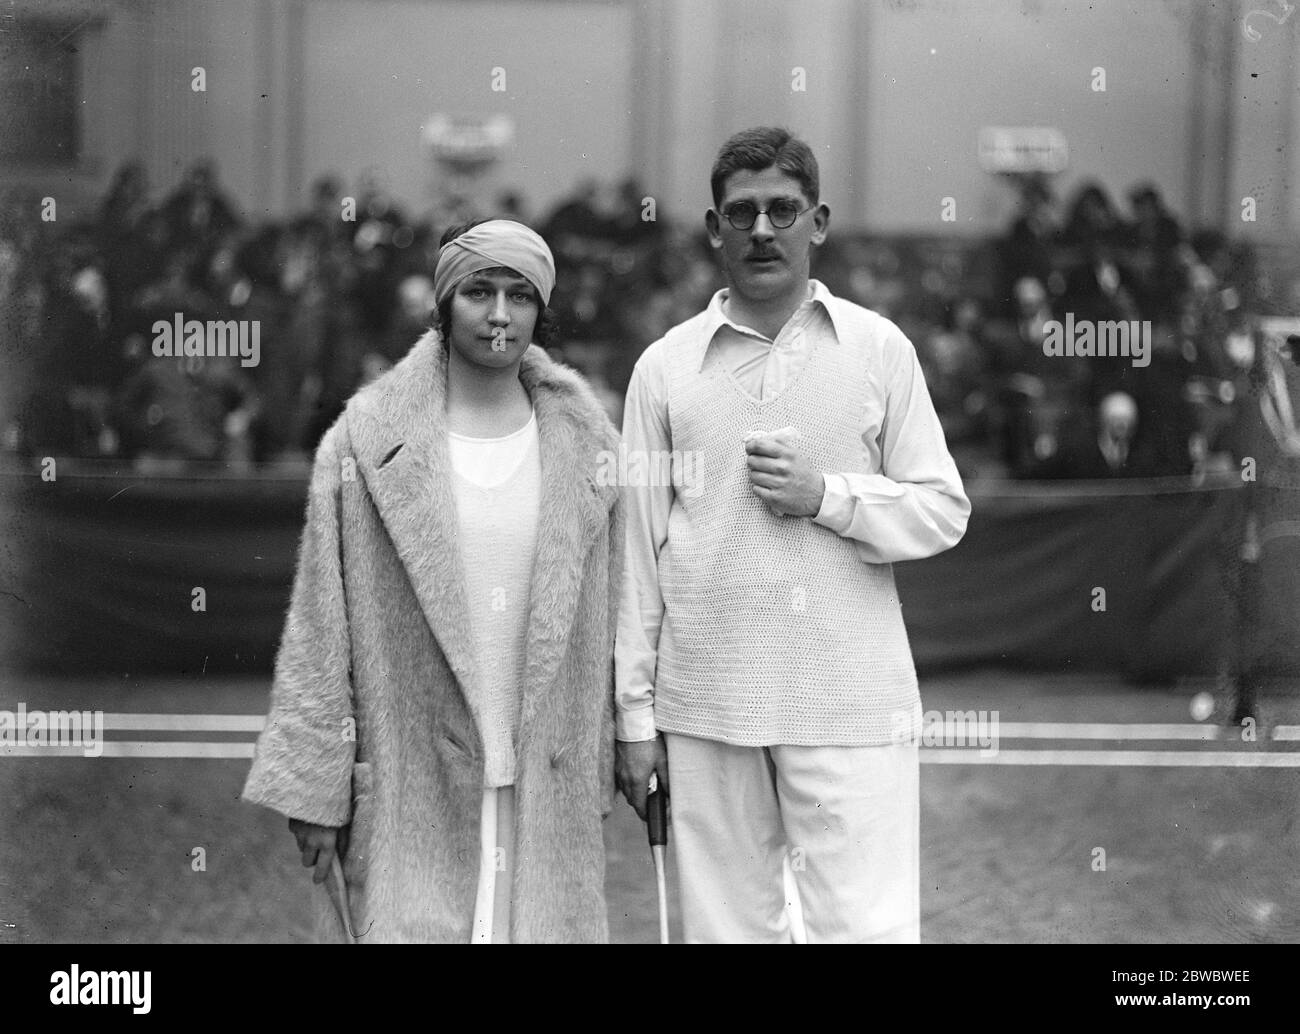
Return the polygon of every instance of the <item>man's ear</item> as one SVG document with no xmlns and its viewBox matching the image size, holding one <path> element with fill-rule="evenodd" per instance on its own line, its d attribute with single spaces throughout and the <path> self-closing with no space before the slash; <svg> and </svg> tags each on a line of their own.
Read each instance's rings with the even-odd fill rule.
<svg viewBox="0 0 1300 1034">
<path fill-rule="evenodd" d="M 822 245 L 826 239 L 829 227 L 830 213 L 828 206 L 823 203 L 818 205 L 813 214 L 814 230 L 810 238 L 812 245 Z"/>
<path fill-rule="evenodd" d="M 716 210 L 709 208 L 705 214 L 705 223 L 710 245 L 715 249 L 720 249 L 722 246 L 720 218 Z"/>
</svg>

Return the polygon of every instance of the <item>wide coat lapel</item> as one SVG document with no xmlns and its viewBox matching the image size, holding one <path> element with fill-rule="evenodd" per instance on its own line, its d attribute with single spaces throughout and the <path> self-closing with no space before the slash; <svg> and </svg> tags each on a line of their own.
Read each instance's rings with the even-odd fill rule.
<svg viewBox="0 0 1300 1034">
<path fill-rule="evenodd" d="M 521 379 L 530 393 L 538 418 L 542 485 L 527 634 L 525 683 L 520 726 L 526 730 L 555 678 L 568 644 L 579 600 L 585 559 L 592 543 L 606 521 L 617 488 L 598 489 L 594 476 L 601 450 L 613 448 L 612 431 L 591 394 L 575 373 L 553 362 L 542 349 L 532 345 L 521 363 Z"/>
<path fill-rule="evenodd" d="M 427 621 L 477 718 L 481 714 L 473 664 L 473 645 L 447 436 L 446 401 L 447 358 L 437 332 L 430 330 L 394 368 L 358 395 L 349 406 L 348 417 L 359 470 L 407 574 Z M 538 418 L 541 467 L 541 494 L 526 649 L 526 679 L 522 721 L 526 724 L 536 701 L 553 681 L 565 651 L 578 601 L 585 554 L 607 515 L 615 489 L 598 489 L 592 477 L 600 449 L 612 447 L 589 392 L 574 373 L 557 365 L 538 347 L 530 346 L 521 364 L 521 378 L 532 399 Z"/>
<path fill-rule="evenodd" d="M 458 542 L 458 522 L 447 441 L 446 400 L 446 357 L 435 331 L 427 332 L 394 368 L 359 394 L 348 409 L 349 426 L 362 478 L 400 558 L 430 628 L 476 715 L 479 711 L 475 688 L 472 642 L 464 574 Z"/>
</svg>

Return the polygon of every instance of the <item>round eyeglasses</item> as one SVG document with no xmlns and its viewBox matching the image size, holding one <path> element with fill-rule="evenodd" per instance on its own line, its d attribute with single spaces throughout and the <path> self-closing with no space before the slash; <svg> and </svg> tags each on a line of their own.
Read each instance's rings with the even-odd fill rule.
<svg viewBox="0 0 1300 1034">
<path fill-rule="evenodd" d="M 797 218 L 815 206 L 800 209 L 796 201 L 788 199 L 778 199 L 770 204 L 767 209 L 760 209 L 750 201 L 740 201 L 728 206 L 722 213 L 727 222 L 736 230 L 747 230 L 753 227 L 759 214 L 766 214 L 772 226 L 778 229 L 785 229 L 793 225 Z"/>
</svg>

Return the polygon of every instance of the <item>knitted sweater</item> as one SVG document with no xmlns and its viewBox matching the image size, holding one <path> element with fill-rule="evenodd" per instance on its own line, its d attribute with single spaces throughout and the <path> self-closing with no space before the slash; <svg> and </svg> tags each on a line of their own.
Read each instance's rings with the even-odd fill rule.
<svg viewBox="0 0 1300 1034">
<path fill-rule="evenodd" d="M 871 326 L 819 345 L 795 380 L 778 396 L 761 403 L 745 393 L 727 371 L 700 372 L 689 321 L 667 335 L 668 409 L 674 448 L 695 453 L 701 492 L 679 493 L 659 562 L 665 629 L 656 677 L 655 720 L 658 730 L 746 745 L 865 745 L 889 743 L 917 730 L 921 716 L 917 682 L 891 565 L 863 563 L 849 540 L 806 519 L 774 516 L 750 489 L 743 440 L 747 432 L 793 426 L 800 432 L 799 447 L 816 470 L 869 472 L 859 433 L 872 381 Z M 863 309 L 857 320 L 876 318 Z"/>
</svg>

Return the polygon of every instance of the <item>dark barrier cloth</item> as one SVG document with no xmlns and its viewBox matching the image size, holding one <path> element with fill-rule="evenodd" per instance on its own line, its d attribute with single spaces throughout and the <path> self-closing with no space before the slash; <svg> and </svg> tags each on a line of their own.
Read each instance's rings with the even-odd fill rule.
<svg viewBox="0 0 1300 1034">
<path fill-rule="evenodd" d="M 37 474 L 2 475 L 5 550 L 0 585 L 21 597 L 0 596 L 6 639 L 0 642 L 15 666 L 46 670 L 161 671 L 191 674 L 203 671 L 270 671 L 287 607 L 297 547 L 305 512 L 306 482 L 302 477 L 144 477 L 73 473 L 90 465 L 59 461 L 56 480 L 44 483 Z M 206 611 L 193 610 L 194 588 L 204 589 Z"/>
<path fill-rule="evenodd" d="M 141 477 L 68 462 L 60 464 L 55 482 L 42 481 L 33 466 L 0 470 L 0 520 L 5 546 L 0 562 L 0 661 L 14 667 L 115 672 L 269 672 L 287 608 L 307 492 L 303 476 L 229 476 Z M 935 558 L 894 565 L 914 654 L 921 671 L 980 665 L 1037 669 L 1123 672 L 1139 677 L 1215 671 L 1228 630 L 1229 607 L 1219 557 L 1235 544 L 1242 497 L 1239 481 L 1194 490 L 1182 479 L 1153 482 L 968 483 L 973 509 L 967 535 L 956 548 Z M 1271 652 L 1295 661 L 1296 538 L 1266 542 L 1260 580 L 1268 586 L 1259 619 Z M 192 609 L 194 588 L 206 592 L 206 611 Z M 1095 588 L 1105 590 L 1105 611 L 1094 610 Z"/>
<path fill-rule="evenodd" d="M 1037 669 L 1123 672 L 1139 678 L 1215 671 L 1229 626 L 1228 600 L 1220 566 L 1225 537 L 1236 527 L 1242 494 L 1231 481 L 1227 487 L 1191 489 L 1183 478 L 1150 481 L 968 484 L 973 510 L 966 537 L 952 550 L 927 560 L 897 564 L 895 570 L 917 665 L 921 670 L 986 665 Z"/>
</svg>

